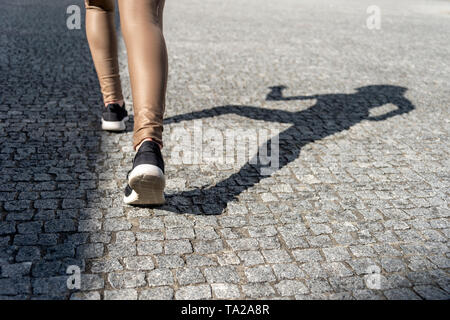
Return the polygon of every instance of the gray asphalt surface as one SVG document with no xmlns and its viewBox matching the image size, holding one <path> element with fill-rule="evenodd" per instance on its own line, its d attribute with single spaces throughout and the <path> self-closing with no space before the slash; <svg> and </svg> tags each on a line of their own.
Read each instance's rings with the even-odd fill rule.
<svg viewBox="0 0 450 320">
<path fill-rule="evenodd" d="M 126 132 L 117 134 L 100 131 L 101 95 L 83 30 L 66 29 L 66 6 L 77 3 L 83 11 L 82 1 L 53 1 L 5 0 L 0 2 L 0 164 L 0 299 L 450 299 L 449 260 L 449 66 L 450 1 L 429 0 L 387 1 L 336 0 L 224 1 L 213 0 L 167 1 L 164 25 L 170 65 L 163 155 L 167 166 L 167 205 L 156 209 L 123 206 L 122 193 L 134 153 L 131 146 L 132 116 Z M 269 176 L 261 174 L 262 165 L 236 162 L 228 164 L 203 160 L 198 163 L 179 163 L 177 155 L 198 151 L 191 142 L 199 128 L 203 134 L 215 128 L 214 136 L 244 130 L 270 131 L 269 142 L 279 140 L 279 169 Z M 368 7 L 375 4 L 381 9 L 381 29 L 371 31 L 366 24 Z M 130 113 L 133 105 L 126 71 L 126 52 L 121 39 L 122 79 Z M 78 266 L 81 272 L 81 288 L 69 290 L 67 267 Z M 207 141 L 202 142 L 203 151 L 212 145 Z"/>
</svg>

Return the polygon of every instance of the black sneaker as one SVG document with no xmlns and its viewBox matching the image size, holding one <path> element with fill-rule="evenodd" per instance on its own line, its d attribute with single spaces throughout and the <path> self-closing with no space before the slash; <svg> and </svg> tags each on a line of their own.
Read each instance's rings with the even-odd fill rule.
<svg viewBox="0 0 450 320">
<path fill-rule="evenodd" d="M 165 203 L 164 192 L 165 184 L 164 167 L 164 163 L 160 149 L 157 143 L 150 141 L 144 141 L 135 156 L 132 169 L 128 174 L 128 184 L 125 190 L 124 202 L 127 204 L 137 204 L 160 205 Z"/>
<path fill-rule="evenodd" d="M 112 104 L 108 104 L 106 108 L 104 108 L 102 115 L 102 129 L 110 131 L 122 131 L 126 129 L 125 121 L 129 120 L 128 119 L 128 114 L 125 107 L 125 103 L 122 108 L 119 104 L 116 103 Z"/>
</svg>

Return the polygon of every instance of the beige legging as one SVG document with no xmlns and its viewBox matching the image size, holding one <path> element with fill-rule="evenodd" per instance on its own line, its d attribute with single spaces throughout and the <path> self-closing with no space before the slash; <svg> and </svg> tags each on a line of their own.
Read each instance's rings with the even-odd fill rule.
<svg viewBox="0 0 450 320">
<path fill-rule="evenodd" d="M 128 54 L 128 62 L 133 100 L 134 112 L 134 126 L 133 145 L 135 149 L 144 139 L 149 138 L 162 145 L 163 118 L 165 107 L 165 99 L 168 69 L 166 46 L 162 31 L 162 27 L 164 0 L 118 0 L 121 23 L 121 28 Z M 116 32 L 114 22 L 115 0 L 85 0 L 86 10 L 86 33 L 92 56 L 98 76 L 103 97 L 105 103 L 117 102 L 123 99 L 119 73 Z"/>
</svg>

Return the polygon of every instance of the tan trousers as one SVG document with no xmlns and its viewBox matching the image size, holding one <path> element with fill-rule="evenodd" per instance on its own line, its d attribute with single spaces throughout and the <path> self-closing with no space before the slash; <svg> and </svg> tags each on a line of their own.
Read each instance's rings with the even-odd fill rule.
<svg viewBox="0 0 450 320">
<path fill-rule="evenodd" d="M 164 0 L 118 0 L 122 32 L 127 50 L 134 111 L 134 127 L 133 144 L 134 148 L 147 137 L 162 145 L 163 118 L 165 107 L 165 99 L 168 69 L 167 52 L 162 30 Z M 117 102 L 123 99 L 119 73 L 116 32 L 115 31 L 114 20 L 115 0 L 85 0 L 86 10 L 86 29 L 87 37 L 92 56 L 98 76 L 103 97 L 105 103 Z"/>
</svg>

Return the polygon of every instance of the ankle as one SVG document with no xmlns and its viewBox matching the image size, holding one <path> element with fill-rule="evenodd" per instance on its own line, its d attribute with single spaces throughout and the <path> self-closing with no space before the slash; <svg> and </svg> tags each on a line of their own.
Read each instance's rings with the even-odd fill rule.
<svg viewBox="0 0 450 320">
<path fill-rule="evenodd" d="M 122 108 L 124 105 L 124 100 L 119 100 L 115 101 L 112 101 L 104 102 L 105 107 L 106 107 L 110 104 L 119 104 Z"/>
<path fill-rule="evenodd" d="M 141 146 L 145 141 L 150 141 L 154 142 L 159 146 L 160 150 L 162 149 L 162 145 L 153 139 L 151 138 L 146 138 L 140 142 L 136 147 L 135 149 L 136 151 L 137 152 Z"/>
</svg>

